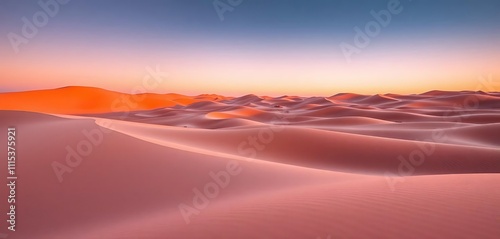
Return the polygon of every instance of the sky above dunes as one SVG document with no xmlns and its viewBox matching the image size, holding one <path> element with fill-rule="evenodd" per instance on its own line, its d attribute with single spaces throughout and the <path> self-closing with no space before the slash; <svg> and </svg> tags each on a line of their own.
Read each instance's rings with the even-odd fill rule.
<svg viewBox="0 0 500 239">
<path fill-rule="evenodd" d="M 4 92 L 61 87 L 71 85 L 93 86 L 129 93 L 141 87 L 156 93 L 174 92 L 188 94 L 215 93 L 229 95 L 238 95 L 250 93 L 265 95 L 330 95 L 341 92 L 372 93 L 418 93 L 430 90 L 476 90 L 480 84 L 479 77 L 490 75 L 498 77 L 500 59 L 500 1 L 491 0 L 475 1 L 452 1 L 382 0 L 378 1 L 288 0 L 242 0 L 240 5 L 237 0 L 108 1 L 90 1 L 72 0 L 65 4 L 50 5 L 46 10 L 36 1 L 22 1 L 9 0 L 0 2 L 0 32 L 3 36 L 0 42 L 0 91 Z M 160 84 L 144 86 L 144 78 L 148 76 L 148 67 L 166 73 Z M 54 3 L 56 0 L 41 0 L 42 3 Z M 372 10 L 380 16 L 378 22 Z"/>
</svg>

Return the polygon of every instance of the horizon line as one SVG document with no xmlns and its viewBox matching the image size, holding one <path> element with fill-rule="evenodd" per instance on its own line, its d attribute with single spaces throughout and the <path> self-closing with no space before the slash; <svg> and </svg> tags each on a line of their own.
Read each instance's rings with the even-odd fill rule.
<svg viewBox="0 0 500 239">
<path fill-rule="evenodd" d="M 165 95 L 170 94 L 174 94 L 191 97 L 207 95 L 213 95 L 229 97 L 241 97 L 250 95 L 254 95 L 260 97 L 271 97 L 275 98 L 280 97 L 329 97 L 338 95 L 343 94 L 352 94 L 368 96 L 373 95 L 419 95 L 428 93 L 433 92 L 449 92 L 472 93 L 500 93 L 500 91 L 468 90 L 442 90 L 438 89 L 430 90 L 418 93 L 408 93 L 410 94 L 393 93 L 390 92 L 386 93 L 364 94 L 353 92 L 338 92 L 327 96 L 321 95 L 314 95 L 306 96 L 285 94 L 276 96 L 266 95 L 259 95 L 254 93 L 250 93 L 241 95 L 229 95 L 213 93 L 203 93 L 195 95 L 184 94 L 180 93 L 173 92 L 157 93 L 151 92 L 137 93 L 125 92 L 116 90 L 112 90 L 104 88 L 93 86 L 73 85 L 64 86 L 53 88 L 47 88 L 35 89 L 16 91 L 0 91 L 0 94 L 24 93 L 29 92 L 40 91 L 61 90 L 67 88 L 81 88 L 101 90 L 123 94 L 136 95 L 144 94 Z"/>
</svg>

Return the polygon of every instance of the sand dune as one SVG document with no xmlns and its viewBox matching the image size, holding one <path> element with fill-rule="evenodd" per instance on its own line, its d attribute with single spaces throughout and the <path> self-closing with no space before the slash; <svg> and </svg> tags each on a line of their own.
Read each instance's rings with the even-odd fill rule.
<svg viewBox="0 0 500 239">
<path fill-rule="evenodd" d="M 269 96 L 248 95 L 240 97 L 226 97 L 219 95 L 186 96 L 177 94 L 148 94 L 139 102 L 131 95 L 92 88 L 71 87 L 55 90 L 0 94 L 0 125 L 4 127 L 15 126 L 18 131 L 17 144 L 19 176 L 17 194 L 18 229 L 7 238 L 74 239 L 175 238 L 418 238 L 497 238 L 500 233 L 500 192 L 497 186 L 500 182 L 500 95 L 496 93 L 433 91 L 418 95 L 385 94 L 372 96 L 344 93 L 329 97 Z M 108 108 L 115 101 L 124 97 L 137 106 L 121 111 Z M 180 209 L 180 205 L 188 205 L 196 213 L 188 214 Z M 216 185 L 208 194 L 204 191 L 207 185 Z M 0 137 L 0 144 L 6 145 L 7 137 Z M 7 198 L 7 190 L 1 190 L 0 197 Z"/>
<path fill-rule="evenodd" d="M 153 109 L 163 107 L 171 107 L 177 105 L 189 105 L 197 102 L 209 100 L 222 100 L 227 98 L 210 95 L 203 95 L 196 97 L 190 97 L 178 94 L 154 94 L 150 93 L 140 94 L 129 94 L 121 93 L 90 87 L 65 87 L 52 90 L 39 90 L 26 92 L 4 93 L 0 94 L 0 109 L 7 110 L 22 110 L 36 112 L 67 114 L 86 114 L 116 112 L 131 111 Z"/>
</svg>

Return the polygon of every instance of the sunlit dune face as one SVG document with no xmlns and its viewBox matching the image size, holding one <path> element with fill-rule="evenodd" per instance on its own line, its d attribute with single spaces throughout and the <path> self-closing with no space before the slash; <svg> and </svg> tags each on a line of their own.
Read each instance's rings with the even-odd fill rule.
<svg viewBox="0 0 500 239">
<path fill-rule="evenodd" d="M 209 100 L 214 101 L 229 100 L 235 97 L 227 97 L 222 95 L 212 94 L 203 94 L 194 97 L 192 98 L 199 100 Z"/>
<path fill-rule="evenodd" d="M 95 88 L 79 87 L 68 87 L 59 89 L 0 94 L 0 108 L 6 110 L 19 110 L 63 114 L 86 114 L 133 111 L 175 106 L 175 102 L 164 98 L 158 95 L 150 94 L 132 95 L 115 92 L 107 91 Z"/>
<path fill-rule="evenodd" d="M 235 110 L 220 112 L 211 112 L 206 114 L 206 118 L 217 119 L 240 118 L 249 118 L 258 116 L 262 114 L 263 112 L 256 109 L 250 108 L 241 108 Z"/>
<path fill-rule="evenodd" d="M 223 112 L 210 112 L 206 114 L 205 117 L 209 119 L 221 119 L 236 118 L 236 116 L 232 114 Z"/>
<path fill-rule="evenodd" d="M 85 87 L 67 87 L 51 90 L 43 90 L 0 94 L 0 109 L 7 110 L 16 110 L 62 114 L 91 114 L 115 112 L 125 112 L 147 110 L 165 107 L 172 107 L 176 105 L 185 106 L 200 102 L 212 102 L 231 99 L 231 97 L 211 94 L 201 95 L 194 97 L 171 93 L 169 94 L 160 94 L 144 93 L 135 95 L 109 91 L 97 88 Z M 233 112 L 237 115 L 243 115 L 249 113 L 239 112 Z"/>
<path fill-rule="evenodd" d="M 357 99 L 363 96 L 361 95 L 350 93 L 343 93 L 345 94 L 334 95 L 336 96 L 329 97 L 329 99 L 334 100 L 338 100 L 343 101 L 348 100 Z"/>
</svg>

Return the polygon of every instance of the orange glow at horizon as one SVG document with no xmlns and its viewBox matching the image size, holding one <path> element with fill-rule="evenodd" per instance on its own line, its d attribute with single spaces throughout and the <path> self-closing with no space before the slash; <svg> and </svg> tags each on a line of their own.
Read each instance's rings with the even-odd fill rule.
<svg viewBox="0 0 500 239">
<path fill-rule="evenodd" d="M 395 45 L 379 49 L 368 49 L 353 62 L 347 63 L 334 46 L 328 49 L 313 48 L 277 49 L 268 54 L 252 50 L 219 48 L 211 49 L 191 49 L 153 48 L 122 50 L 123 46 L 107 45 L 98 50 L 90 49 L 84 43 L 61 46 L 41 42 L 31 44 L 32 49 L 0 60 L 0 70 L 3 74 L 1 90 L 17 91 L 55 88 L 67 86 L 92 86 L 127 93 L 131 93 L 148 73 L 145 67 L 158 68 L 169 75 L 160 85 L 147 91 L 153 93 L 168 93 L 172 92 L 190 95 L 210 93 L 232 96 L 250 94 L 277 96 L 281 95 L 326 96 L 342 92 L 350 92 L 364 94 L 389 93 L 411 94 L 434 90 L 476 90 L 479 77 L 488 75 L 499 76 L 500 71 L 496 66 L 500 65 L 499 48 L 479 50 L 465 48 L 459 52 L 451 50 L 460 48 L 464 43 L 448 49 L 438 49 L 433 47 L 411 50 L 407 47 Z"/>
</svg>

